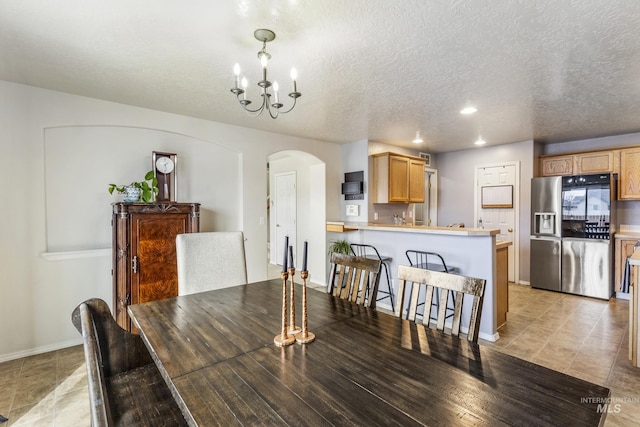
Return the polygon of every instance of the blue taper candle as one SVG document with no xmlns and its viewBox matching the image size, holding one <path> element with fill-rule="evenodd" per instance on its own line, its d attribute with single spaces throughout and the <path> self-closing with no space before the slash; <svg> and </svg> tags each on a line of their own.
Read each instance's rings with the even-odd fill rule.
<svg viewBox="0 0 640 427">
<path fill-rule="evenodd" d="M 307 271 L 307 255 L 308 243 L 305 239 L 303 247 L 303 256 L 302 271 Z"/>
<path fill-rule="evenodd" d="M 291 246 L 289 246 L 289 263 L 288 268 L 295 268 L 294 264 L 293 251 L 293 247 Z"/>
<path fill-rule="evenodd" d="M 283 273 L 287 272 L 287 261 L 289 236 L 285 236 L 284 254 L 283 261 L 283 267 L 282 271 Z"/>
</svg>

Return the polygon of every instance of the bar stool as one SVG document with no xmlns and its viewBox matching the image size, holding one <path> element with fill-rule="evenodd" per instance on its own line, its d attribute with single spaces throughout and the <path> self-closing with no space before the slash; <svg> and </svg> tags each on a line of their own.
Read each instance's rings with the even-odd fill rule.
<svg viewBox="0 0 640 427">
<path fill-rule="evenodd" d="M 392 311 L 395 312 L 393 294 L 393 292 L 389 273 L 389 269 L 386 264 L 391 262 L 393 258 L 386 256 L 381 256 L 378 251 L 374 246 L 365 244 L 358 244 L 352 243 L 350 246 L 352 253 L 356 256 L 379 260 L 384 268 L 387 281 L 387 287 L 388 291 L 383 291 L 378 288 L 378 294 L 384 294 L 386 295 L 376 300 L 379 301 L 388 298 L 390 299 Z M 378 274 L 378 282 L 380 276 Z"/>
<path fill-rule="evenodd" d="M 409 260 L 410 266 L 434 271 L 438 271 L 448 273 L 456 273 L 460 270 L 456 267 L 447 266 L 442 256 L 439 253 L 416 250 L 407 250 L 405 253 L 408 260 Z M 448 318 L 452 316 L 455 305 L 455 295 L 452 293 L 450 300 L 453 307 L 447 307 L 447 311 L 451 312 L 444 318 Z M 436 311 L 438 310 L 440 297 L 438 288 L 436 288 L 436 303 L 432 301 L 431 305 L 436 307 Z M 438 319 L 431 317 L 433 321 Z M 417 306 L 424 305 L 424 303 L 421 303 Z"/>
</svg>

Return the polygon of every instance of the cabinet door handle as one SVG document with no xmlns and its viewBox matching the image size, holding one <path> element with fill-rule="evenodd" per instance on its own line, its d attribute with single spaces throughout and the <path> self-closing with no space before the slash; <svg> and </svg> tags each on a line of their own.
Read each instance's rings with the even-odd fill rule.
<svg viewBox="0 0 640 427">
<path fill-rule="evenodd" d="M 138 263 L 137 256 L 134 256 L 132 260 L 132 269 L 133 273 L 137 273 L 138 271 Z"/>
</svg>

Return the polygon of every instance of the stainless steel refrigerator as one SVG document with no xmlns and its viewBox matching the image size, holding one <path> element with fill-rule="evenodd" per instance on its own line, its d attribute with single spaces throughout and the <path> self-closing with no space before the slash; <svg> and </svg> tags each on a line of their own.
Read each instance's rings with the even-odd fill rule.
<svg viewBox="0 0 640 427">
<path fill-rule="evenodd" d="M 531 266 L 530 279 L 532 287 L 558 291 L 604 299 L 609 299 L 613 293 L 612 266 L 614 256 L 610 237 L 615 230 L 615 207 L 612 196 L 615 192 L 615 175 L 603 174 L 559 177 L 536 178 L 532 179 L 531 258 Z"/>
<path fill-rule="evenodd" d="M 532 287 L 557 291 L 561 291 L 561 266 L 562 254 L 561 217 L 562 177 L 545 177 L 543 178 L 533 178 L 531 186 L 531 228 L 530 249 L 531 253 L 530 266 L 530 283 Z"/>
</svg>

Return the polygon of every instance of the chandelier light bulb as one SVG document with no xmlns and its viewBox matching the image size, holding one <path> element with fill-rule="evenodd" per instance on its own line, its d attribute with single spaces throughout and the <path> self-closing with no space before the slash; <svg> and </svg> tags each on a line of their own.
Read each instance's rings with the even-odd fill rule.
<svg viewBox="0 0 640 427">
<path fill-rule="evenodd" d="M 274 93 L 275 103 L 278 103 L 279 101 L 278 94 L 279 86 L 277 82 L 278 81 L 274 81 L 273 85 L 273 89 Z"/>
<path fill-rule="evenodd" d="M 296 80 L 298 76 L 297 71 L 295 68 L 291 68 L 290 75 L 291 79 L 295 81 Z"/>
<path fill-rule="evenodd" d="M 260 60 L 261 64 L 263 68 L 266 68 L 268 64 L 268 59 L 266 55 L 264 54 L 262 54 Z"/>
<path fill-rule="evenodd" d="M 240 67 L 238 63 L 236 63 L 233 68 L 233 70 L 235 78 L 235 89 L 238 89 L 239 83 Z"/>
<path fill-rule="evenodd" d="M 242 89 L 243 100 L 246 100 L 246 91 L 248 86 L 248 82 L 246 78 L 247 77 L 243 77 L 241 81 L 241 83 L 243 90 Z"/>
</svg>

